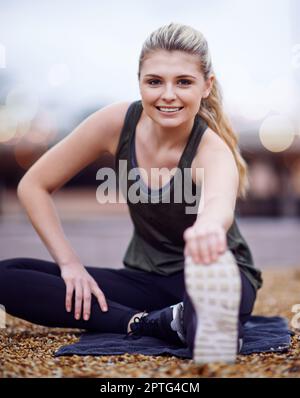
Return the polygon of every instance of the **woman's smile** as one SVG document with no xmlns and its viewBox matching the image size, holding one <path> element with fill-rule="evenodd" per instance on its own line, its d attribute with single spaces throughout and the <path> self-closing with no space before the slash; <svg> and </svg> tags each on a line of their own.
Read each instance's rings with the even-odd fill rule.
<svg viewBox="0 0 300 398">
<path fill-rule="evenodd" d="M 163 115 L 169 116 L 176 115 L 185 107 L 169 107 L 166 106 L 162 107 L 156 107 L 157 111 Z"/>
</svg>

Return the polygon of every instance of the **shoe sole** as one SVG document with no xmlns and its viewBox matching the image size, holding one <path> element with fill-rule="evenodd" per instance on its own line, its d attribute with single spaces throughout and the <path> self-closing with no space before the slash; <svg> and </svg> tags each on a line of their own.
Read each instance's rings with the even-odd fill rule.
<svg viewBox="0 0 300 398">
<path fill-rule="evenodd" d="M 186 288 L 195 310 L 197 318 L 197 325 L 194 343 L 193 358 L 196 364 L 215 362 L 219 362 L 234 363 L 236 359 L 238 342 L 238 326 L 239 310 L 241 295 L 241 280 L 239 270 L 234 257 L 232 253 L 228 250 L 219 258 L 217 262 L 207 265 L 193 263 L 191 256 L 185 258 L 185 280 Z"/>
</svg>

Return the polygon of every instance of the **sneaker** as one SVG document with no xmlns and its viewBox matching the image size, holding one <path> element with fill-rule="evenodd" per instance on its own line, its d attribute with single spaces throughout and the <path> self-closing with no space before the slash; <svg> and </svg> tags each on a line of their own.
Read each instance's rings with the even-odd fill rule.
<svg viewBox="0 0 300 398">
<path fill-rule="evenodd" d="M 183 320 L 183 303 L 178 303 L 178 304 L 159 310 L 153 311 L 148 314 L 143 314 L 134 318 L 131 324 L 131 332 L 129 332 L 127 336 L 135 338 L 139 338 L 143 336 L 152 336 L 166 341 L 176 345 L 181 345 L 185 344 L 182 318 Z"/>
<path fill-rule="evenodd" d="M 241 282 L 239 270 L 232 252 L 228 250 L 214 263 L 207 265 L 194 263 L 191 257 L 186 257 L 185 262 L 185 280 L 186 288 L 195 310 L 197 318 L 197 326 L 195 336 L 193 354 L 193 358 L 196 363 L 223 362 L 231 363 L 235 362 L 238 349 L 238 326 L 239 310 L 241 294 Z"/>
</svg>

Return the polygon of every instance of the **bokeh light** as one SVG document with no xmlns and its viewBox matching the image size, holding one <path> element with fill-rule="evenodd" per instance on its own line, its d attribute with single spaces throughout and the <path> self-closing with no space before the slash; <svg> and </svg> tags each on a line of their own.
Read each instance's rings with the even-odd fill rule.
<svg viewBox="0 0 300 398">
<path fill-rule="evenodd" d="M 20 85 L 13 88 L 8 92 L 6 99 L 6 105 L 13 110 L 16 116 L 16 120 L 19 122 L 29 121 L 33 119 L 37 113 L 39 104 L 39 100 L 38 95 L 24 85 Z"/>
<path fill-rule="evenodd" d="M 288 76 L 279 76 L 268 82 L 261 82 L 254 76 L 243 66 L 235 65 L 230 72 L 226 72 L 224 76 L 220 72 L 222 88 L 224 89 L 226 103 L 228 102 L 230 111 L 234 114 L 241 116 L 250 121 L 263 119 L 271 112 L 295 115 L 297 92 L 292 77 Z"/>
<path fill-rule="evenodd" d="M 31 122 L 37 114 L 39 105 L 39 99 L 37 95 L 24 85 L 19 85 L 12 88 L 8 93 L 5 100 L 5 105 L 0 108 L 0 142 L 10 145 L 14 145 L 29 131 Z"/>
<path fill-rule="evenodd" d="M 48 111 L 44 110 L 41 110 L 35 119 L 32 121 L 30 130 L 28 132 L 25 137 L 26 141 L 36 145 L 43 144 L 49 144 L 53 140 L 56 135 L 58 131 L 57 126 L 57 121 L 55 116 L 53 112 Z"/>
<path fill-rule="evenodd" d="M 17 130 L 17 126 L 16 121 L 14 115 L 12 111 L 9 107 L 5 106 L 1 106 L 3 107 L 0 107 L 0 143 L 6 143 L 10 140 L 15 136 Z"/>
<path fill-rule="evenodd" d="M 281 152 L 289 148 L 294 140 L 295 134 L 295 128 L 291 122 L 286 116 L 282 115 L 274 115 L 266 118 L 263 122 L 260 128 L 259 133 L 260 140 L 263 146 L 267 149 L 272 152 Z"/>
</svg>

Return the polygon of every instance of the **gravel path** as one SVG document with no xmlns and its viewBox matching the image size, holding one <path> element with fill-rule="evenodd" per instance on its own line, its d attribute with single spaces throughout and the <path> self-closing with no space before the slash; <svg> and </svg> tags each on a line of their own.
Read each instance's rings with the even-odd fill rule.
<svg viewBox="0 0 300 398">
<path fill-rule="evenodd" d="M 235 365 L 216 364 L 200 366 L 194 365 L 191 360 L 182 360 L 172 357 L 151 357 L 139 355 L 105 356 L 99 357 L 83 356 L 60 357 L 56 358 L 52 355 L 61 345 L 73 343 L 78 339 L 80 331 L 64 329 L 40 327 L 13 317 L 8 317 L 8 328 L 0 330 L 0 377 L 300 377 L 300 335 L 297 329 L 291 349 L 286 354 L 254 354 L 247 356 L 239 356 Z M 287 317 L 290 322 L 293 316 L 291 309 L 293 305 L 299 303 L 300 270 L 293 268 L 287 268 L 283 270 L 276 268 L 268 268 L 264 273 L 264 287 L 259 292 L 254 313 L 264 315 L 281 315 Z"/>
<path fill-rule="evenodd" d="M 54 358 L 53 354 L 60 346 L 75 342 L 80 334 L 80 330 L 51 329 L 31 324 L 16 318 L 8 317 L 6 329 L 0 329 L 0 377 L 300 377 L 300 343 L 299 330 L 294 336 L 291 350 L 285 354 L 255 354 L 248 356 L 239 356 L 236 365 L 214 365 L 196 366 L 189 360 L 180 360 L 173 357 L 150 357 L 138 355 L 109 356 L 97 357 L 88 356 L 84 357 L 78 356 Z M 300 303 L 299 293 L 300 277 L 300 251 L 299 247 L 300 237 L 299 220 L 287 219 L 241 219 L 239 223 L 242 232 L 251 247 L 256 265 L 263 269 L 264 285 L 259 294 L 254 313 L 264 315 L 283 315 L 291 322 L 293 314 L 291 310 L 293 305 Z M 132 233 L 132 226 L 128 216 L 126 205 L 108 205 L 98 206 L 93 191 L 79 192 L 66 191 L 57 196 L 56 203 L 67 236 L 77 251 L 85 265 L 108 267 L 121 267 L 122 258 Z M 0 220 L 0 259 L 15 257 L 33 257 L 52 260 L 18 203 L 13 192 L 7 192 L 4 202 L 4 215 Z"/>
</svg>

